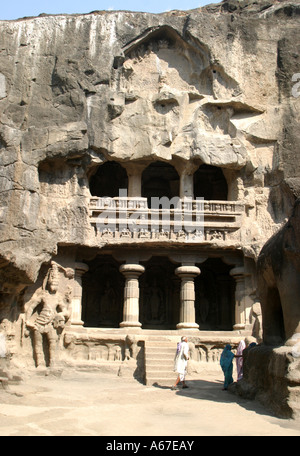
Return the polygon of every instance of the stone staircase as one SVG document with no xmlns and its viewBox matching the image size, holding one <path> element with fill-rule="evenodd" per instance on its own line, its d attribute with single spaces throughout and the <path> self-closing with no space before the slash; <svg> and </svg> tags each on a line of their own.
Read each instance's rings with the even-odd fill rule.
<svg viewBox="0 0 300 456">
<path fill-rule="evenodd" d="M 158 336 L 145 341 L 145 375 L 146 385 L 152 385 L 155 383 L 162 386 L 172 386 L 175 382 L 177 374 L 174 371 L 174 360 L 176 349 L 176 343 L 161 337 Z"/>
</svg>

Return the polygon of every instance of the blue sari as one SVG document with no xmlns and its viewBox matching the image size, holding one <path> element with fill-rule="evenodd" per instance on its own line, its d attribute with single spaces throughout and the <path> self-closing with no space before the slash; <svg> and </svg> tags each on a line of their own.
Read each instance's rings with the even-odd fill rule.
<svg viewBox="0 0 300 456">
<path fill-rule="evenodd" d="M 223 351 L 221 355 L 220 364 L 224 374 L 225 379 L 224 380 L 224 389 L 228 388 L 229 384 L 233 383 L 233 379 L 232 375 L 233 369 L 233 361 L 234 355 L 231 351 L 231 347 L 228 343 Z"/>
</svg>

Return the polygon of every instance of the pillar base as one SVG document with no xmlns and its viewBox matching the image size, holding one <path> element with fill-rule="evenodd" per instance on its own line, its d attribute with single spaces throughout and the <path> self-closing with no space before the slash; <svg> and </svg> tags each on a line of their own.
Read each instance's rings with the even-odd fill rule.
<svg viewBox="0 0 300 456">
<path fill-rule="evenodd" d="M 141 328 L 142 326 L 142 324 L 140 322 L 136 321 L 124 321 L 119 324 L 119 325 L 121 328 L 128 327 L 134 327 Z"/>
<path fill-rule="evenodd" d="M 245 328 L 245 324 L 241 323 L 237 323 L 239 324 L 235 324 L 233 327 L 233 330 L 244 330 Z"/>
<path fill-rule="evenodd" d="M 84 325 L 84 321 L 80 320 L 75 320 L 77 321 L 71 321 L 71 326 L 75 326 L 79 327 L 77 326 L 82 326 Z"/>
<path fill-rule="evenodd" d="M 198 330 L 199 329 L 199 325 L 197 323 L 193 323 L 181 322 L 183 323 L 178 323 L 176 326 L 177 329 L 194 329 Z"/>
</svg>

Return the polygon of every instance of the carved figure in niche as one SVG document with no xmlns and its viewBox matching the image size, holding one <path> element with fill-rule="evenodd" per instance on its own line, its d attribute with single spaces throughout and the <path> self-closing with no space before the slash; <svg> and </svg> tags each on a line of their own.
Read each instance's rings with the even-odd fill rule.
<svg viewBox="0 0 300 456">
<path fill-rule="evenodd" d="M 263 339 L 262 330 L 262 316 L 261 307 L 259 302 L 255 302 L 252 307 L 250 314 L 250 323 L 252 323 L 252 336 L 256 339 L 257 343 L 261 343 Z"/>
<path fill-rule="evenodd" d="M 0 304 L 1 308 L 0 317 L 0 332 L 2 331 L 5 336 L 6 342 L 7 356 L 12 357 L 17 350 L 16 331 L 16 326 L 19 315 L 19 306 L 18 297 L 14 294 L 3 292 L 2 294 L 0 291 Z"/>
<path fill-rule="evenodd" d="M 105 287 L 103 296 L 101 298 L 100 304 L 100 308 L 101 322 L 103 323 L 113 321 L 118 319 L 118 300 L 117 295 L 115 290 L 112 286 L 110 280 L 107 280 Z"/>
<path fill-rule="evenodd" d="M 209 350 L 208 355 L 208 359 L 207 357 L 208 362 L 218 362 L 220 359 L 223 349 L 217 347 L 213 347 Z"/>
<path fill-rule="evenodd" d="M 279 345 L 283 344 L 291 346 L 297 343 L 300 338 L 300 222 L 300 198 L 298 198 L 295 203 L 292 213 L 287 223 L 273 236 L 269 240 L 262 249 L 258 259 L 258 276 L 259 294 L 262 312 L 263 330 L 263 341 L 268 345 Z"/>
<path fill-rule="evenodd" d="M 207 361 L 207 348 L 202 346 L 197 346 L 198 354 L 198 360 L 204 362 L 202 361 Z"/>
<path fill-rule="evenodd" d="M 193 342 L 189 342 L 189 356 L 190 360 L 195 361 L 197 361 L 197 352 L 195 346 L 195 344 Z"/>
<path fill-rule="evenodd" d="M 49 366 L 53 367 L 55 363 L 57 342 L 66 322 L 69 318 L 71 313 L 71 287 L 67 287 L 67 290 L 64 295 L 58 292 L 59 278 L 59 267 L 64 270 L 65 274 L 69 278 L 73 277 L 73 271 L 70 269 L 64 269 L 53 261 L 44 281 L 42 288 L 35 293 L 29 302 L 25 317 L 25 323 L 27 330 L 25 335 L 29 335 L 29 331 L 32 333 L 34 353 L 37 368 L 45 363 L 45 359 L 43 349 L 43 342 L 46 340 L 48 344 L 48 350 Z"/>
<path fill-rule="evenodd" d="M 163 323 L 165 318 L 164 305 L 164 298 L 163 293 L 161 289 L 157 284 L 157 280 L 154 278 L 152 286 L 149 284 L 148 290 L 148 294 L 146 302 L 146 318 L 149 323 L 158 324 Z"/>
<path fill-rule="evenodd" d="M 120 361 L 122 360 L 122 356 L 121 347 L 119 346 L 115 346 L 114 361 Z"/>
<path fill-rule="evenodd" d="M 205 295 L 205 292 L 204 283 L 201 281 L 199 285 L 198 295 L 197 297 L 198 305 L 197 309 L 199 314 L 199 320 L 201 323 L 205 323 L 207 319 L 209 311 L 209 302 Z"/>
<path fill-rule="evenodd" d="M 136 359 L 138 354 L 138 347 L 137 342 L 135 336 L 129 335 L 127 335 L 125 341 L 125 359 L 129 360 L 131 358 Z"/>
</svg>

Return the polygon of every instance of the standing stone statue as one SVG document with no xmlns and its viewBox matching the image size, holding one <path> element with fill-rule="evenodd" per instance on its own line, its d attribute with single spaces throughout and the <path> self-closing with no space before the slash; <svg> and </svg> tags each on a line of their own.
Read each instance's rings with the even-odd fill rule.
<svg viewBox="0 0 300 456">
<path fill-rule="evenodd" d="M 48 346 L 49 367 L 53 367 L 55 363 L 56 351 L 57 342 L 66 322 L 69 318 L 71 313 L 71 288 L 68 287 L 67 291 L 63 297 L 58 291 L 59 279 L 58 263 L 52 262 L 44 283 L 42 288 L 35 293 L 29 302 L 25 317 L 25 323 L 28 330 L 32 332 L 35 361 L 37 367 L 41 367 L 45 362 L 45 357 L 43 351 L 43 343 L 45 338 Z"/>
</svg>

